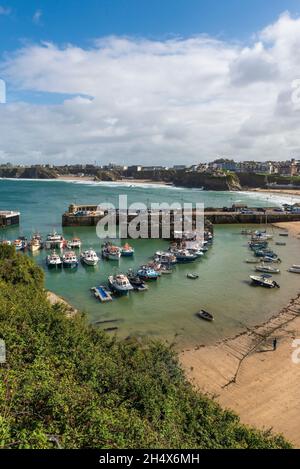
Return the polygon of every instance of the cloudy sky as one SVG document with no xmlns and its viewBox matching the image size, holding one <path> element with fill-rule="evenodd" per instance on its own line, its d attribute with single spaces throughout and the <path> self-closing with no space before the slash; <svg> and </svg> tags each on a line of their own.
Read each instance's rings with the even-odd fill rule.
<svg viewBox="0 0 300 469">
<path fill-rule="evenodd" d="M 33 163 L 115 162 L 137 164 L 185 164 L 214 159 L 218 156 L 232 157 L 238 160 L 253 159 L 258 160 L 300 158 L 300 16 L 294 7 L 300 2 L 265 2 L 228 0 L 225 10 L 214 18 L 209 8 L 213 8 L 214 1 L 179 0 L 173 16 L 170 1 L 166 0 L 163 9 L 153 0 L 152 9 L 144 1 L 128 0 L 126 9 L 122 0 L 115 0 L 113 8 L 104 0 L 101 9 L 95 0 L 84 2 L 90 9 L 80 6 L 77 0 L 62 2 L 39 1 L 13 1 L 5 5 L 0 1 L 0 77 L 5 80 L 7 88 L 7 104 L 0 104 L 0 162 Z M 167 16 L 166 3 L 170 6 Z M 290 3 L 290 11 L 284 9 Z"/>
</svg>

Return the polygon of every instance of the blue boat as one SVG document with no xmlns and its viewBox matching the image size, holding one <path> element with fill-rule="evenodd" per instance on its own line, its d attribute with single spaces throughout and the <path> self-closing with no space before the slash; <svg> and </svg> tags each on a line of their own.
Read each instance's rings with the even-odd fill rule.
<svg viewBox="0 0 300 469">
<path fill-rule="evenodd" d="M 134 248 L 132 248 L 127 242 L 121 249 L 121 256 L 126 257 L 132 257 L 134 254 Z"/>
<path fill-rule="evenodd" d="M 157 280 L 159 276 L 160 278 L 160 273 L 152 268 L 150 267 L 145 266 L 138 270 L 137 274 L 141 279 L 146 281 L 151 280 Z"/>
</svg>

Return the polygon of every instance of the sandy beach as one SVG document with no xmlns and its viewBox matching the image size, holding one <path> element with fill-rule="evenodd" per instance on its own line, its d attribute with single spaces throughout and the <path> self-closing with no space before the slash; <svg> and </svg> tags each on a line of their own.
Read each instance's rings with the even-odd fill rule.
<svg viewBox="0 0 300 469">
<path fill-rule="evenodd" d="M 200 346 L 193 349 L 183 351 L 180 355 L 180 360 L 188 378 L 197 389 L 212 396 L 224 407 L 235 411 L 240 417 L 243 423 L 267 430 L 271 429 L 275 432 L 283 434 L 295 447 L 300 448 L 300 394 L 299 390 L 300 376 L 300 365 L 292 362 L 293 345 L 294 339 L 300 339 L 300 295 L 294 299 L 278 314 L 265 323 L 249 329 L 235 337 L 224 340 L 212 346 Z M 280 223 L 274 225 L 281 229 L 289 230 L 289 234 L 298 238 L 300 234 L 300 222 Z M 272 350 L 274 337 L 279 341 L 276 351 Z"/>
<path fill-rule="evenodd" d="M 258 188 L 254 189 L 251 189 L 251 192 L 271 193 L 274 194 L 281 196 L 279 195 L 281 195 L 300 196 L 300 189 L 265 189 Z"/>
<path fill-rule="evenodd" d="M 112 182 L 116 183 L 137 184 L 145 184 L 162 185 L 166 185 L 168 184 L 164 181 L 156 181 L 149 179 L 137 179 L 124 178 L 114 181 L 97 181 L 100 182 Z M 76 182 L 81 181 L 90 182 L 94 182 L 94 177 L 92 176 L 85 176 L 67 175 L 57 176 L 57 180 L 66 181 L 72 181 Z"/>
<path fill-rule="evenodd" d="M 54 293 L 50 291 L 47 291 L 47 298 L 48 300 L 52 305 L 57 304 L 61 304 L 65 306 L 66 308 L 66 313 L 67 317 L 71 318 L 75 316 L 78 312 L 78 311 L 63 298 Z"/>
</svg>

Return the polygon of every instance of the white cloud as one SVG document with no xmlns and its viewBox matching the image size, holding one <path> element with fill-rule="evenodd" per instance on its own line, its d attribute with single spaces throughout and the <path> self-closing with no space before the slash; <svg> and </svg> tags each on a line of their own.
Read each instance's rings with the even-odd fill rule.
<svg viewBox="0 0 300 469">
<path fill-rule="evenodd" d="M 58 162 L 99 161 L 166 163 L 191 163 L 201 160 L 211 159 L 220 154 L 243 159 L 287 159 L 293 153 L 300 157 L 300 106 L 291 99 L 296 95 L 293 85 L 300 76 L 300 20 L 285 13 L 274 23 L 256 35 L 256 43 L 244 45 L 217 40 L 206 36 L 171 39 L 165 41 L 112 37 L 97 40 L 91 48 L 84 49 L 70 44 L 64 47 L 49 43 L 29 45 L 7 57 L 0 70 L 11 88 L 42 93 L 58 93 L 71 96 L 58 105 L 43 104 L 37 105 L 19 102 L 0 107 L 0 159 L 20 161 L 54 161 Z"/>
<path fill-rule="evenodd" d="M 42 10 L 38 9 L 40 10 L 36 10 L 32 18 L 33 23 L 38 24 L 40 24 L 43 13 Z"/>
</svg>

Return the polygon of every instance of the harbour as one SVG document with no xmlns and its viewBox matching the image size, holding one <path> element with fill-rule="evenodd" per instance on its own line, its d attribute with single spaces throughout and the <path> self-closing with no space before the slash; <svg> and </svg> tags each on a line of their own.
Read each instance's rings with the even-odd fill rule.
<svg viewBox="0 0 300 469">
<path fill-rule="evenodd" d="M 258 230 L 258 225 L 214 224 L 214 244 L 207 254 L 192 264 L 179 264 L 171 275 L 164 275 L 157 281 L 148 286 L 149 292 L 135 293 L 104 303 L 98 302 L 89 289 L 106 284 L 109 276 L 134 270 L 151 261 L 155 252 L 168 250 L 170 240 L 158 239 L 129 240 L 129 244 L 134 248 L 134 256 L 122 257 L 116 263 L 103 259 L 95 266 L 84 265 L 81 261 L 76 269 L 47 269 L 45 263 L 46 251 L 27 252 L 45 272 L 47 288 L 65 299 L 77 309 L 86 312 L 91 323 L 104 320 L 122 319 L 117 331 L 118 337 L 136 337 L 158 339 L 174 343 L 177 350 L 201 344 L 209 344 L 234 334 L 267 319 L 286 304 L 298 292 L 299 277 L 286 271 L 294 264 L 298 264 L 295 253 L 299 252 L 299 239 L 291 236 L 285 240 L 287 246 L 275 246 L 275 243 L 285 238 L 278 236 L 281 231 L 269 226 L 268 230 L 274 232 L 274 248 L 282 257 L 280 280 L 280 290 L 276 292 L 249 287 L 249 275 L 255 275 L 255 265 L 247 264 L 244 260 L 250 256 L 247 238 L 241 234 L 241 229 Z M 39 181 L 0 181 L 0 192 L 7 208 L 18 209 L 22 214 L 21 225 L 10 228 L 8 237 L 13 240 L 25 235 L 30 239 L 31 235 L 38 230 L 45 239 L 54 229 L 68 241 L 80 238 L 82 251 L 92 249 L 100 256 L 103 242 L 97 238 L 94 226 L 61 227 L 61 214 L 68 201 L 77 199 L 91 201 L 100 200 L 116 202 L 116 186 Z M 278 206 L 287 200 L 258 195 L 254 200 L 253 194 L 235 193 L 205 193 L 194 190 L 142 186 L 130 188 L 119 185 L 117 191 L 128 195 L 131 203 L 139 198 L 147 203 L 147 199 L 157 201 L 203 201 L 206 206 L 231 206 L 235 203 L 256 207 Z M 201 308 L 214 314 L 215 320 L 212 324 L 199 320 L 195 315 Z M 189 280 L 186 275 L 192 272 L 200 277 L 196 280 Z M 113 240 L 114 244 L 121 246 L 125 244 L 126 240 Z M 13 191 L 7 190 L 12 183 L 17 188 Z M 239 300 L 235 299 L 235 291 L 239 291 Z"/>
</svg>

